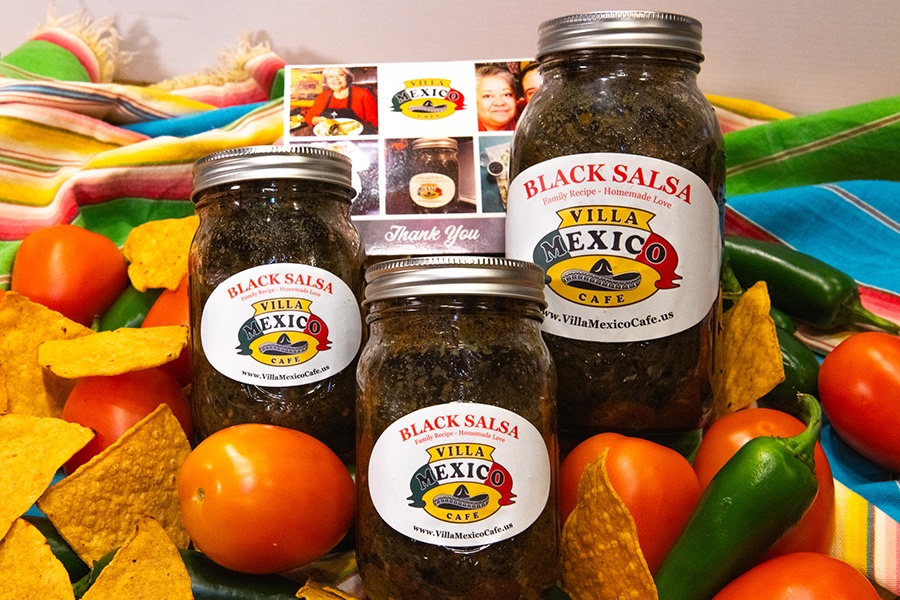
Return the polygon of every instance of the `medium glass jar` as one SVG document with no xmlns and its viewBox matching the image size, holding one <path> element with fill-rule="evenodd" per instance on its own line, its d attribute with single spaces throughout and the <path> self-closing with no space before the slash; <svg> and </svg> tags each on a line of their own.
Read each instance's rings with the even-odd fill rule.
<svg viewBox="0 0 900 600">
<path fill-rule="evenodd" d="M 413 204 L 413 210 L 417 213 L 449 213 L 455 211 L 459 203 L 459 175 L 458 142 L 452 138 L 420 138 L 413 141 L 410 149 L 409 194 Z"/>
<path fill-rule="evenodd" d="M 556 475 L 558 457 L 554 398 L 555 372 L 540 331 L 544 276 L 534 264 L 500 258 L 443 256 L 393 260 L 375 264 L 368 269 L 366 295 L 370 332 L 358 366 L 357 560 L 364 588 L 371 599 L 535 599 L 556 581 L 558 534 Z"/>
<path fill-rule="evenodd" d="M 355 368 L 362 341 L 361 297 L 364 254 L 358 231 L 350 219 L 351 187 L 350 160 L 338 152 L 308 147 L 261 146 L 221 151 L 205 157 L 195 163 L 193 199 L 201 221 L 191 247 L 189 280 L 194 377 L 191 394 L 195 426 L 201 439 L 220 429 L 245 422 L 267 423 L 298 429 L 323 441 L 348 463 L 354 461 L 355 427 Z"/>
<path fill-rule="evenodd" d="M 537 262 L 549 277 L 544 335 L 558 369 L 560 440 L 564 449 L 595 433 L 607 431 L 662 437 L 698 430 L 706 417 L 711 399 L 712 345 L 718 306 L 724 203 L 724 142 L 713 110 L 695 80 L 702 60 L 700 23 L 691 18 L 667 13 L 619 11 L 571 15 L 541 25 L 538 51 L 543 81 L 517 126 L 512 145 L 507 223 L 507 256 Z"/>
</svg>

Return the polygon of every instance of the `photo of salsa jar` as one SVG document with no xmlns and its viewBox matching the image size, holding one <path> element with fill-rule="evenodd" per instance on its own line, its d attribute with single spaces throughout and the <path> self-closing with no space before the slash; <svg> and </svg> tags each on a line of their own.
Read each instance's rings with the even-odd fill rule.
<svg viewBox="0 0 900 600">
<path fill-rule="evenodd" d="M 687 16 L 644 11 L 614 11 L 572 15 L 545 22 L 540 29 L 537 54 L 544 80 L 518 124 L 512 143 L 505 254 L 512 258 L 535 261 L 548 274 L 544 334 L 558 369 L 560 441 L 564 449 L 598 432 L 609 431 L 668 439 L 694 439 L 707 416 L 710 402 L 714 332 L 718 315 L 724 205 L 724 145 L 715 113 L 696 83 L 701 53 L 701 23 Z"/>
<path fill-rule="evenodd" d="M 411 143 L 409 165 L 409 196 L 412 202 L 414 213 L 454 213 L 459 203 L 459 176 L 458 141 L 452 138 L 417 138 Z"/>
<path fill-rule="evenodd" d="M 435 256 L 384 261 L 368 267 L 365 304 L 370 332 L 358 365 L 357 468 L 358 505 L 356 557 L 364 589 L 371 600 L 490 598 L 496 600 L 536 599 L 557 580 L 559 532 L 556 481 L 558 456 L 554 394 L 556 373 L 540 332 L 544 274 L 533 264 L 500 258 L 471 256 Z"/>
<path fill-rule="evenodd" d="M 194 421 L 200 439 L 228 426 L 249 422 L 273 424 L 300 430 L 322 440 L 347 463 L 354 462 L 355 412 L 355 368 L 363 337 L 360 302 L 363 279 L 364 252 L 358 231 L 349 216 L 352 196 L 350 160 L 338 152 L 312 147 L 258 146 L 220 151 L 195 162 L 193 199 L 200 222 L 191 247 L 189 285 L 194 376 L 191 397 Z"/>
</svg>

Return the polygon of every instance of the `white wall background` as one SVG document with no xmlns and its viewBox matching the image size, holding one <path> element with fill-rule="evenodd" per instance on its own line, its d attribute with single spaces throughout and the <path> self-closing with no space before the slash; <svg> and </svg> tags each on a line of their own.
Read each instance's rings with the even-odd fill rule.
<svg viewBox="0 0 900 600">
<path fill-rule="evenodd" d="M 267 42 L 289 63 L 371 63 L 532 57 L 536 49 L 538 25 L 545 20 L 571 13 L 615 9 L 645 9 L 677 12 L 698 18 L 703 24 L 705 60 L 699 82 L 705 92 L 760 101 L 797 114 L 815 112 L 900 94 L 900 0 L 752 0 L 742 3 L 719 0 L 617 0 L 616 4 L 579 0 L 368 0 L 55 0 L 57 14 L 65 15 L 84 7 L 93 18 L 112 17 L 122 38 L 122 49 L 136 54 L 120 74 L 121 79 L 151 82 L 215 67 L 220 53 L 234 49 L 242 33 Z M 4 0 L 0 20 L 0 55 L 14 49 L 44 20 L 51 0 Z"/>
</svg>

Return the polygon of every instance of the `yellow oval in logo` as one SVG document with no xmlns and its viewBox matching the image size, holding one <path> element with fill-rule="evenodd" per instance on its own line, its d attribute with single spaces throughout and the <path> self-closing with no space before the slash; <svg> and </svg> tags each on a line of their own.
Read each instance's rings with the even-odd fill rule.
<svg viewBox="0 0 900 600">
<path fill-rule="evenodd" d="M 657 291 L 655 284 L 660 278 L 658 273 L 646 264 L 625 257 L 589 255 L 570 258 L 555 264 L 546 271 L 551 280 L 549 286 L 556 294 L 578 305 L 609 308 L 634 304 L 648 298 Z"/>
<path fill-rule="evenodd" d="M 420 98 L 411 100 L 402 104 L 400 108 L 402 113 L 409 117 L 422 120 L 428 120 L 444 118 L 453 114 L 456 110 L 456 104 L 439 97 L 434 98 Z"/>
<path fill-rule="evenodd" d="M 487 518 L 497 512 L 500 507 L 499 501 L 501 496 L 496 489 L 480 483 L 469 481 L 464 482 L 446 483 L 438 486 L 426 492 L 423 496 L 425 504 L 424 510 L 430 515 L 442 521 L 449 523 L 470 523 L 480 521 Z"/>
<path fill-rule="evenodd" d="M 249 345 L 252 357 L 260 363 L 271 366 L 291 366 L 301 364 L 313 358 L 318 352 L 318 340 L 308 335 L 294 331 L 287 332 L 283 331 L 278 331 L 266 334 L 255 339 Z"/>
</svg>

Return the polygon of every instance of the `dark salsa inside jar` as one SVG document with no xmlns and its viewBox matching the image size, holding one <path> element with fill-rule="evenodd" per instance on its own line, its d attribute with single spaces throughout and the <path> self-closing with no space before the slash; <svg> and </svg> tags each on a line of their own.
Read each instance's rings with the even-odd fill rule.
<svg viewBox="0 0 900 600">
<path fill-rule="evenodd" d="M 202 220 L 194 239 L 191 257 L 190 303 L 192 315 L 202 315 L 212 294 L 228 277 L 265 265 L 297 265 L 296 272 L 302 274 L 308 266 L 331 274 L 355 293 L 354 315 L 361 321 L 360 302 L 364 257 L 359 235 L 349 218 L 349 200 L 345 190 L 329 183 L 292 179 L 244 181 L 212 187 L 197 195 L 196 206 Z M 355 461 L 355 356 L 350 364 L 326 377 L 297 385 L 273 376 L 271 385 L 239 381 L 220 372 L 210 361 L 201 336 L 201 327 L 192 327 L 195 377 L 192 392 L 194 418 L 201 439 L 220 429 L 241 423 L 266 423 L 300 430 L 326 442 L 347 464 Z M 282 311 L 267 318 L 273 326 L 288 322 L 293 316 Z M 286 362 L 297 349 L 289 347 L 281 352 Z M 286 283 L 269 275 L 269 283 Z M 262 282 L 257 278 L 244 286 L 249 287 Z M 240 336 L 236 333 L 233 339 L 237 347 Z M 348 342 L 359 347 L 361 339 Z M 285 305 L 295 300 L 281 299 Z"/>
<path fill-rule="evenodd" d="M 724 147 L 716 117 L 696 85 L 697 55 L 679 50 L 648 48 L 594 48 L 560 52 L 541 57 L 543 83 L 516 131 L 512 149 L 511 177 L 534 165 L 563 156 L 594 152 L 639 155 L 663 160 L 694 173 L 703 180 L 718 204 L 720 215 L 724 209 Z M 610 431 L 649 436 L 692 431 L 701 426 L 711 402 L 711 360 L 717 305 L 713 303 L 704 319 L 693 326 L 667 337 L 619 342 L 586 341 L 545 332 L 545 339 L 557 366 L 559 382 L 558 404 L 561 442 L 564 451 L 598 431 Z M 719 256 L 709 256 L 709 261 L 720 261 Z"/>
</svg>

